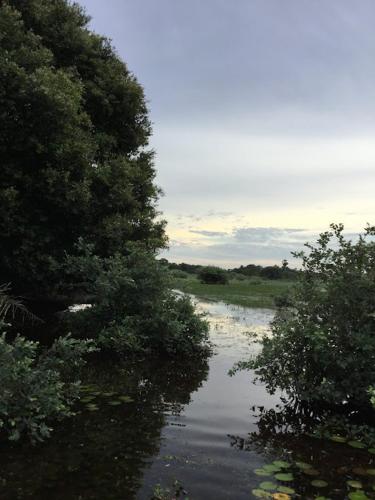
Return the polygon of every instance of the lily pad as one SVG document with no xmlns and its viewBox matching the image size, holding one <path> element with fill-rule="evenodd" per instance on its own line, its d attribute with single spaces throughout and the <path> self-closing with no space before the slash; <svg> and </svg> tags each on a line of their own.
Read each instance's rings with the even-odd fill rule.
<svg viewBox="0 0 375 500">
<path fill-rule="evenodd" d="M 276 475 L 275 473 L 275 478 L 280 481 L 286 482 L 293 481 L 293 475 L 290 473 L 277 473 Z"/>
<path fill-rule="evenodd" d="M 369 448 L 367 451 L 371 454 L 375 454 L 375 448 Z"/>
<path fill-rule="evenodd" d="M 120 396 L 117 398 L 123 402 L 133 402 L 134 400 L 129 396 Z"/>
<path fill-rule="evenodd" d="M 114 406 L 118 406 L 122 404 L 122 401 L 114 400 L 112 400 L 108 402 L 109 405 Z"/>
<path fill-rule="evenodd" d="M 347 444 L 353 448 L 362 449 L 366 447 L 365 444 L 359 441 L 349 441 Z"/>
<path fill-rule="evenodd" d="M 291 464 L 285 461 L 279 460 L 277 460 L 273 462 L 274 465 L 279 467 L 282 468 L 288 468 L 292 465 Z"/>
<path fill-rule="evenodd" d="M 95 404 L 87 404 L 86 406 L 87 410 L 92 411 L 96 411 L 100 408 Z"/>
<path fill-rule="evenodd" d="M 82 398 L 81 397 L 81 402 L 86 403 L 93 401 L 96 398 L 93 396 L 86 396 Z"/>
<path fill-rule="evenodd" d="M 370 469 L 366 469 L 367 476 L 368 475 L 375 476 L 375 468 L 368 468 Z"/>
<path fill-rule="evenodd" d="M 277 491 L 281 492 L 282 493 L 291 494 L 295 494 L 295 490 L 293 488 L 281 485 L 277 487 Z"/>
<path fill-rule="evenodd" d="M 253 496 L 257 498 L 272 498 L 271 494 L 266 491 L 259 489 L 253 489 L 252 492 Z"/>
<path fill-rule="evenodd" d="M 312 465 L 304 462 L 297 461 L 296 463 L 295 463 L 297 467 L 303 470 L 310 469 L 312 468 Z"/>
<path fill-rule="evenodd" d="M 289 500 L 291 499 L 290 495 L 282 493 L 274 493 L 272 496 L 273 499 L 276 500 Z"/>
<path fill-rule="evenodd" d="M 311 485 L 317 488 L 322 488 L 328 486 L 328 483 L 326 481 L 317 479 L 312 481 L 311 480 Z"/>
<path fill-rule="evenodd" d="M 265 481 L 261 483 L 260 482 L 259 488 L 263 490 L 272 491 L 277 489 L 277 484 L 274 483 L 270 481 Z"/>
<path fill-rule="evenodd" d="M 330 438 L 330 440 L 338 443 L 344 443 L 348 440 L 345 437 L 337 435 L 332 435 Z"/>
<path fill-rule="evenodd" d="M 263 466 L 263 470 L 267 471 L 268 472 L 273 473 L 281 471 L 281 467 L 277 466 L 273 464 L 267 464 Z"/>
<path fill-rule="evenodd" d="M 362 490 L 358 490 L 355 492 L 350 492 L 348 496 L 349 500 L 366 500 L 370 498 L 365 494 L 366 493 Z"/>
<path fill-rule="evenodd" d="M 261 476 L 271 476 L 272 474 L 272 473 L 267 471 L 263 469 L 255 469 L 254 472 L 256 475 Z"/>
<path fill-rule="evenodd" d="M 312 476 L 318 476 L 320 474 L 318 470 L 317 470 L 312 467 L 311 468 L 303 469 L 302 472 L 307 475 Z"/>
<path fill-rule="evenodd" d="M 347 485 L 353 488 L 357 489 L 361 489 L 362 487 L 362 483 L 359 481 L 352 480 L 348 480 L 347 483 Z"/>
</svg>

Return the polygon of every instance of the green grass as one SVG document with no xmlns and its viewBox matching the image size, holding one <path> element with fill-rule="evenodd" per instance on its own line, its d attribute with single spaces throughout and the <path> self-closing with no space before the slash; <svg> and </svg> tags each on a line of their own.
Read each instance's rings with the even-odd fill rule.
<svg viewBox="0 0 375 500">
<path fill-rule="evenodd" d="M 251 278 L 243 280 L 230 280 L 229 284 L 225 285 L 213 285 L 202 284 L 194 275 L 189 275 L 185 278 L 175 278 L 173 287 L 184 292 L 193 294 L 201 298 L 216 301 L 222 301 L 226 303 L 247 307 L 271 308 L 275 308 L 274 298 L 281 295 L 284 295 L 287 291 L 295 282 L 283 280 L 266 280 L 259 278 Z"/>
</svg>

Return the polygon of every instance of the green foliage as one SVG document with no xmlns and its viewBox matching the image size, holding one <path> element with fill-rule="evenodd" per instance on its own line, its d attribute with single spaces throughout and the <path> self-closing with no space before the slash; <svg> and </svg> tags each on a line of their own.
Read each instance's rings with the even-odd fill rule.
<svg viewBox="0 0 375 500">
<path fill-rule="evenodd" d="M 67 257 L 66 267 L 75 279 L 81 278 L 80 286 L 93 297 L 92 307 L 74 314 L 72 328 L 85 337 L 89 336 L 95 338 L 101 347 L 120 353 L 148 349 L 169 354 L 191 354 L 198 351 L 205 345 L 207 338 L 207 323 L 194 312 L 194 308 L 189 298 L 177 295 L 170 290 L 170 276 L 168 270 L 148 252 L 137 245 L 126 255 L 116 254 L 107 258 L 102 258 L 92 253 L 94 247 L 85 245 L 81 240 L 80 247 L 80 255 Z"/>
<path fill-rule="evenodd" d="M 80 236 L 94 245 L 96 254 L 104 257 L 126 251 L 129 241 L 142 241 L 151 252 L 165 244 L 164 223 L 155 221 L 155 203 L 160 192 L 154 184 L 153 154 L 145 150 L 151 130 L 142 88 L 117 55 L 108 40 L 87 29 L 89 19 L 80 7 L 65 0 L 4 0 L 0 5 L 0 150 L 2 162 L 0 178 L 0 201 L 2 208 L 0 216 L 0 274 L 3 280 L 11 283 L 15 293 L 34 298 L 66 293 L 61 267 L 66 251 L 71 255 Z"/>
<path fill-rule="evenodd" d="M 25 434 L 33 441 L 42 441 L 50 435 L 52 429 L 50 425 L 53 420 L 58 420 L 72 415 L 72 405 L 79 395 L 79 383 L 77 379 L 77 371 L 84 363 L 83 356 L 94 349 L 91 341 L 75 340 L 69 337 L 57 339 L 50 349 L 41 352 L 39 344 L 19 336 L 11 343 L 7 342 L 4 333 L 0 337 L 0 428 L 8 435 L 9 439 L 15 441 Z"/>
<path fill-rule="evenodd" d="M 218 267 L 208 266 L 203 268 L 198 272 L 198 276 L 201 282 L 205 284 L 222 284 L 224 285 L 228 283 L 228 276 L 225 270 Z"/>
<path fill-rule="evenodd" d="M 228 304 L 233 304 L 246 307 L 274 308 L 276 299 L 280 302 L 278 297 L 286 294 L 288 290 L 294 283 L 286 280 L 264 280 L 260 278 L 230 279 L 229 283 L 225 286 L 213 284 L 208 285 L 201 283 L 195 275 L 191 275 L 186 278 L 179 278 L 173 277 L 173 287 L 190 294 L 193 294 L 204 299 L 211 300 L 222 301 Z"/>
<path fill-rule="evenodd" d="M 341 405 L 366 407 L 370 404 L 368 390 L 375 382 L 375 345 L 374 341 L 375 321 L 375 244 L 370 238 L 375 229 L 368 227 L 364 235 L 360 235 L 358 241 L 354 242 L 345 239 L 342 225 L 331 225 L 332 230 L 321 234 L 315 246 L 308 244 L 309 253 L 301 252 L 295 256 L 302 258 L 303 271 L 288 300 L 278 312 L 272 324 L 272 335 L 262 339 L 262 350 L 256 358 L 242 365 L 242 367 L 255 369 L 258 379 L 266 384 L 267 389 L 273 394 L 279 388 L 292 398 L 312 404 Z"/>
</svg>

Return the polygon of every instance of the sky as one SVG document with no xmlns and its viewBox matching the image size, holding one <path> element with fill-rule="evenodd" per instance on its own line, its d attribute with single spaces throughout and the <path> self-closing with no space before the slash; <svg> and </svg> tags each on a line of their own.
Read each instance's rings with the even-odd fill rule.
<svg viewBox="0 0 375 500">
<path fill-rule="evenodd" d="M 249 0 L 79 0 L 93 18 L 90 25 L 93 30 L 110 38 L 118 53 L 144 87 L 153 126 L 153 135 L 150 146 L 156 151 L 157 184 L 165 191 L 158 206 L 167 222 L 170 250 L 162 255 L 172 261 L 233 267 L 242 264 L 279 264 L 284 257 L 297 266 L 289 252 L 303 248 L 304 242 L 313 240 L 333 222 L 343 222 L 348 233 L 359 233 L 368 223 L 375 224 L 375 29 L 375 2 L 370 0 Z"/>
</svg>

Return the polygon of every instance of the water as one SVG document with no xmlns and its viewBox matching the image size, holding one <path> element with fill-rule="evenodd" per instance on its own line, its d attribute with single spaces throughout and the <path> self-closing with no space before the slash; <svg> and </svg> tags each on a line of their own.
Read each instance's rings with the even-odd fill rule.
<svg viewBox="0 0 375 500">
<path fill-rule="evenodd" d="M 310 484 L 317 477 L 302 473 L 293 466 L 294 481 L 285 484 L 292 485 L 302 498 L 313 499 L 320 493 L 336 499 L 345 499 L 350 488 L 345 482 L 349 479 L 362 480 L 368 492 L 372 488 L 371 475 L 356 474 L 374 466 L 372 458 L 366 451 L 351 449 L 346 445 L 297 436 L 286 428 L 280 433 L 270 432 L 268 409 L 272 411 L 280 401 L 279 395 L 270 396 L 263 386 L 251 384 L 252 372 L 240 372 L 231 378 L 227 373 L 236 362 L 255 353 L 258 346 L 250 341 L 248 332 L 267 333 L 274 312 L 264 309 L 249 309 L 201 301 L 196 306 L 206 313 L 210 324 L 210 338 L 214 345 L 214 355 L 207 360 L 156 362 L 138 360 L 135 364 L 93 367 L 89 369 L 87 393 L 94 400 L 80 405 L 77 417 L 57 424 L 52 438 L 45 443 L 32 448 L 26 442 L 16 446 L 4 442 L 0 448 L 0 500 L 29 498 L 62 500 L 69 499 L 151 499 L 157 485 L 173 493 L 176 479 L 191 500 L 254 499 L 252 492 L 263 481 L 274 481 L 273 477 L 259 477 L 255 471 L 276 459 L 283 459 L 294 464 L 296 460 L 313 464 L 320 479 L 327 481 L 328 486 L 320 490 Z M 89 411 L 90 404 L 97 405 L 98 411 Z M 259 417 L 258 407 L 264 408 L 263 417 Z M 120 396 L 127 398 L 119 404 Z"/>
</svg>

